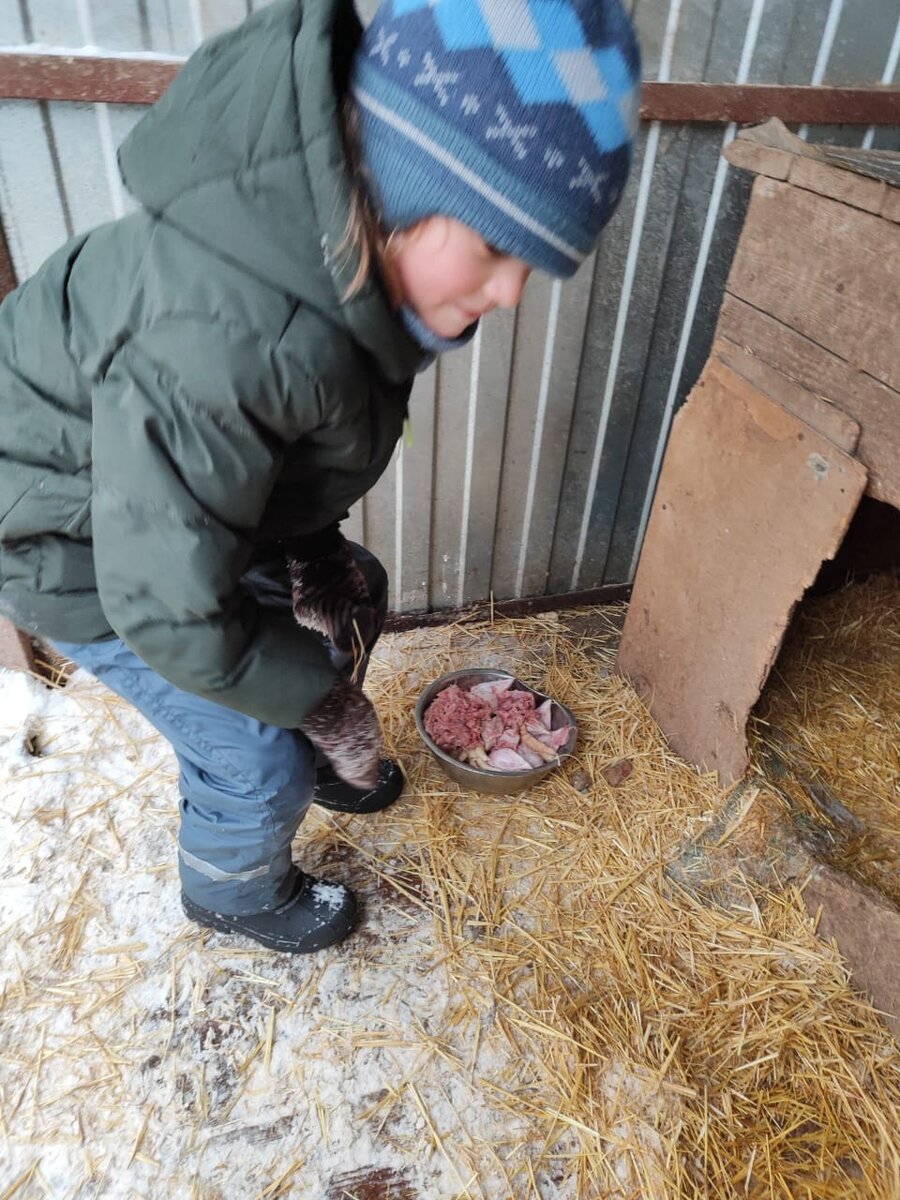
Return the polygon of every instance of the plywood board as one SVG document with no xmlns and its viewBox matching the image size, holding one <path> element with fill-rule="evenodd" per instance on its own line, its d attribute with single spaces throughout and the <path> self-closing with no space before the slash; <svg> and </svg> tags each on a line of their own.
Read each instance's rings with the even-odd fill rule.
<svg viewBox="0 0 900 1200">
<path fill-rule="evenodd" d="M 866 371 L 836 356 L 781 322 L 726 293 L 721 310 L 717 333 L 742 346 L 808 390 L 829 400 L 860 424 L 860 436 L 855 455 L 869 471 L 868 494 L 900 509 L 900 394 L 871 377 Z"/>
<path fill-rule="evenodd" d="M 900 275 L 900 229 L 897 225 L 834 200 L 761 176 L 754 182 L 753 195 L 728 283 L 729 291 L 894 389 L 900 391 L 900 306 L 887 300 L 896 297 Z"/>
<path fill-rule="evenodd" d="M 900 1040 L 900 1001 L 897 996 L 900 972 L 900 913 L 882 896 L 856 883 L 843 873 L 826 866 L 818 866 L 804 888 L 803 896 L 810 915 L 818 918 L 817 933 L 826 940 L 835 939 L 842 955 L 853 972 L 853 983 L 867 995 L 882 1014 L 894 1037 Z"/>
<path fill-rule="evenodd" d="M 869 178 L 804 157 L 796 157 L 792 162 L 789 178 L 792 184 L 874 214 L 880 214 L 889 188 L 886 182 Z"/>
<path fill-rule="evenodd" d="M 821 562 L 835 554 L 866 485 L 865 468 L 724 364 L 713 359 L 674 422 L 632 594 L 617 665 L 648 704 L 675 751 L 702 768 L 718 771 L 724 786 L 740 777 L 747 764 L 745 724 L 777 653 L 794 605 L 815 577 Z"/>
</svg>

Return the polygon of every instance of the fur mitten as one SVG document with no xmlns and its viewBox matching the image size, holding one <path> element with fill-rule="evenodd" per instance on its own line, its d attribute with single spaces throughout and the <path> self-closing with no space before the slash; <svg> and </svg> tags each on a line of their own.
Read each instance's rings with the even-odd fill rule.
<svg viewBox="0 0 900 1200">
<path fill-rule="evenodd" d="M 372 639 L 375 629 L 375 613 L 365 580 L 350 551 L 348 543 L 344 542 L 339 548 L 318 558 L 303 561 L 289 556 L 287 562 L 292 587 L 294 616 L 299 623 L 325 635 L 340 653 L 350 654 L 357 646 L 362 653 Z"/>
<path fill-rule="evenodd" d="M 325 697 L 315 706 L 298 727 L 325 756 L 339 777 L 354 788 L 371 789 L 377 785 L 382 736 L 379 720 L 374 708 L 359 686 L 340 675 Z"/>
</svg>

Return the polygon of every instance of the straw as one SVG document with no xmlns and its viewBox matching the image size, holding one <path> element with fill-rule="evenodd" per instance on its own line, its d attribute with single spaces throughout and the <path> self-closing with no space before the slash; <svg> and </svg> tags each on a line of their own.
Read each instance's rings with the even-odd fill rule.
<svg viewBox="0 0 900 1200">
<path fill-rule="evenodd" d="M 900 581 L 885 574 L 806 603 L 798 614 L 773 679 L 758 708 L 754 730 L 754 751 L 757 764 L 776 778 L 781 791 L 802 826 L 828 831 L 814 840 L 817 853 L 859 880 L 900 904 Z"/>
<path fill-rule="evenodd" d="M 353 883 L 368 911 L 361 931 L 338 950 L 295 960 L 199 933 L 165 908 L 137 930 L 121 912 L 103 910 L 103 880 L 137 862 L 158 869 L 157 896 L 177 888 L 171 850 L 146 852 L 148 828 L 174 837 L 174 773 L 168 800 L 152 772 L 135 795 L 105 762 L 122 745 L 148 750 L 119 703 L 100 690 L 85 690 L 83 720 L 91 726 L 91 755 L 48 758 L 34 767 L 35 797 L 23 786 L 21 861 L 37 830 L 76 864 L 52 907 L 30 926 L 7 929 L 8 977 L 0 1000 L 5 1078 L 0 1111 L 18 1153 L 7 1190 L 40 1187 L 37 1160 L 63 1129 L 75 1140 L 85 1121 L 93 1195 L 127 1169 L 135 1194 L 289 1196 L 342 1194 L 327 1182 L 349 1148 L 339 1140 L 351 1110 L 354 1139 L 418 1175 L 417 1194 L 489 1200 L 574 1200 L 888 1197 L 900 1195 L 900 1061 L 896 1046 L 868 1002 L 854 992 L 834 948 L 817 938 L 796 885 L 766 888 L 734 864 L 735 907 L 710 906 L 664 873 L 686 844 L 708 831 L 724 853 L 789 786 L 755 775 L 749 790 L 731 797 L 672 753 L 629 684 L 614 673 L 614 635 L 621 608 L 492 620 L 398 633 L 382 639 L 365 683 L 383 721 L 387 751 L 401 759 L 409 779 L 403 800 L 366 820 L 313 811 L 301 828 L 294 855 L 309 871 Z M 570 707 L 578 722 L 577 753 L 532 791 L 512 797 L 469 794 L 447 778 L 418 740 L 412 713 L 419 693 L 438 675 L 466 666 L 501 667 Z M 827 759 L 865 763 L 864 791 L 879 771 L 890 781 L 895 753 L 879 731 L 897 729 L 888 703 L 870 708 L 870 661 L 849 654 L 836 681 L 843 723 L 861 703 L 873 723 L 865 753 L 835 748 Z M 800 715 L 793 726 L 778 716 L 779 747 L 825 745 L 819 702 L 779 663 Z M 60 821 L 39 819 L 41 771 L 64 768 L 71 773 L 64 841 L 55 840 Z M 298 1114 L 285 1143 L 260 1141 L 256 1124 Z M 877 629 L 881 655 L 897 635 L 880 592 L 879 613 L 861 621 Z M 816 660 L 838 622 L 818 616 Z M 603 770 L 625 758 L 634 769 L 615 787 Z M 217 1162 L 216 1147 L 234 1174 L 196 1185 Z M 103 800 L 112 794 L 120 850 L 103 817 Z M 828 783 L 849 809 L 857 795 L 828 777 Z M 256 1164 L 252 1184 L 240 1174 L 249 1160 Z"/>
</svg>

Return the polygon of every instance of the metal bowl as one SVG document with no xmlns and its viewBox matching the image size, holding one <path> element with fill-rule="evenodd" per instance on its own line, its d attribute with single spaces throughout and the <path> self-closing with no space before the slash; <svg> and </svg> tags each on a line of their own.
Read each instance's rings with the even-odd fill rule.
<svg viewBox="0 0 900 1200">
<path fill-rule="evenodd" d="M 468 668 L 449 673 L 432 682 L 421 695 L 416 705 L 415 720 L 420 737 L 439 765 L 450 778 L 470 790 L 488 794 L 514 794 L 528 789 L 559 765 L 562 760 L 573 753 L 577 735 L 575 719 L 571 711 L 554 699 L 529 687 L 507 672 L 481 668 Z M 559 754 L 559 760 L 539 767 L 516 771 L 489 770 L 461 762 L 436 745 L 426 731 L 424 724 L 424 714 L 433 699 L 448 686 L 455 683 L 464 689 L 479 683 L 507 678 L 513 678 L 512 690 L 530 691 L 538 704 L 551 699 L 551 727 L 555 729 L 567 725 L 571 726 L 570 736 Z"/>
</svg>

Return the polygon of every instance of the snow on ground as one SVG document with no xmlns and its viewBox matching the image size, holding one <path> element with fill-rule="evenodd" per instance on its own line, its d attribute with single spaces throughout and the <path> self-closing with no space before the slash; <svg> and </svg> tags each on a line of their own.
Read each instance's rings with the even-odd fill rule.
<svg viewBox="0 0 900 1200">
<path fill-rule="evenodd" d="M 0 878 L 0 1023 L 3 1044 L 0 1101 L 9 1150 L 0 1152 L 0 1194 L 66 1200 L 186 1197 L 196 1200 L 286 1196 L 367 1200 L 509 1195 L 503 1157 L 526 1140 L 527 1130 L 490 1101 L 483 1084 L 493 1078 L 507 1088 L 517 1069 L 506 1042 L 491 1038 L 492 1003 L 485 997 L 477 1038 L 472 1040 L 472 1003 L 461 1021 L 462 1002 L 445 968 L 422 881 L 392 866 L 406 798 L 388 815 L 349 819 L 313 810 L 301 829 L 294 857 L 314 873 L 354 885 L 365 908 L 361 927 L 342 947 L 307 956 L 277 955 L 244 941 L 201 932 L 181 912 L 176 868 L 177 768 L 171 749 L 136 712 L 82 670 L 56 690 L 23 675 L 0 671 L 0 835 L 5 852 Z M 561 1200 L 573 1195 L 560 1172 L 546 1196 Z"/>
</svg>

